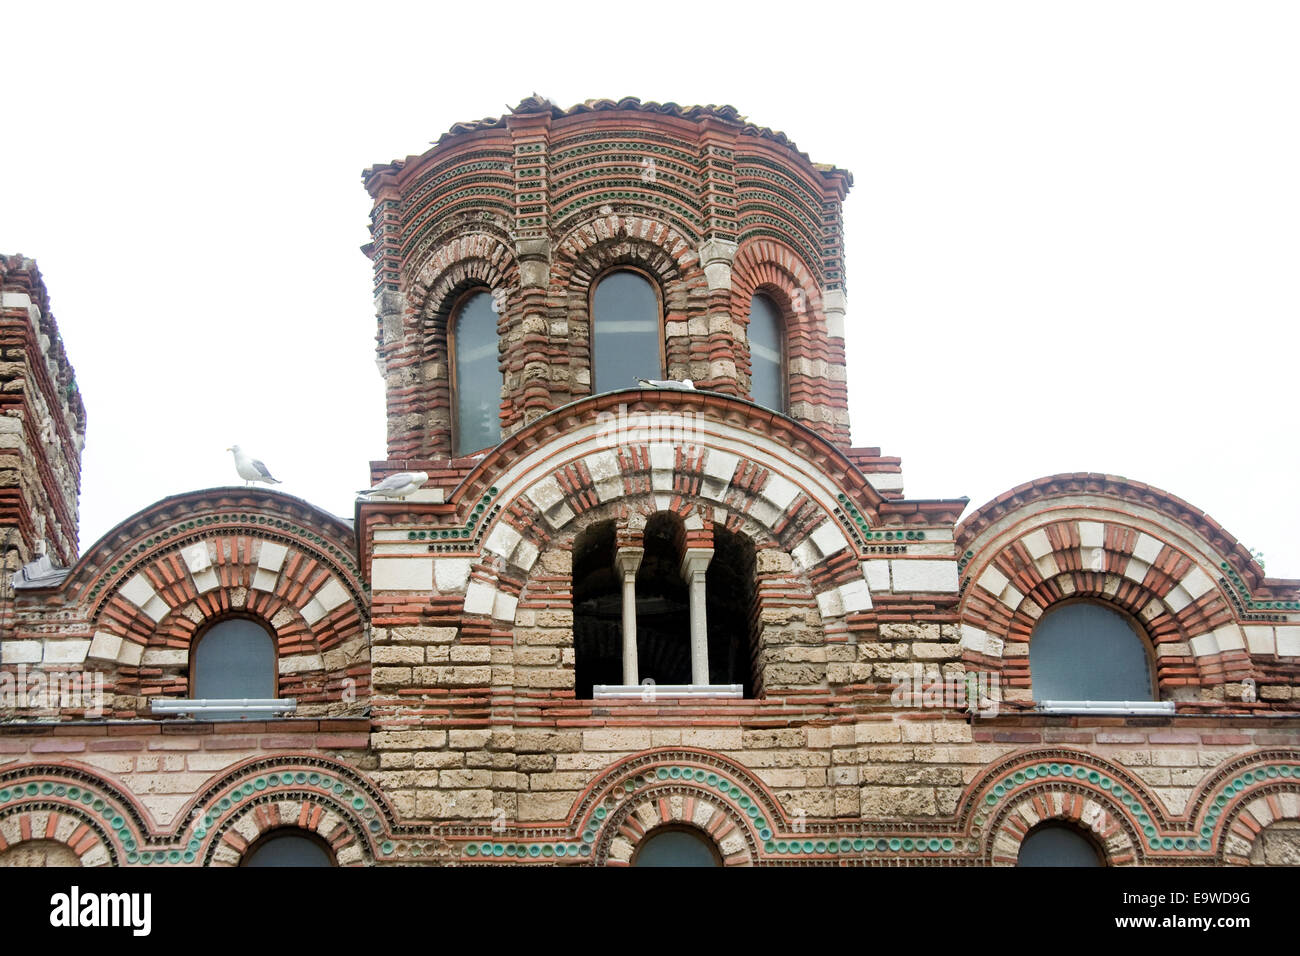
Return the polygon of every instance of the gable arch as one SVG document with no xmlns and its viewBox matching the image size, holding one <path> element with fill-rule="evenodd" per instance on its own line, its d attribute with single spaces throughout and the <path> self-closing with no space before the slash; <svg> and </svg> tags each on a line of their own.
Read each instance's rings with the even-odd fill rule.
<svg viewBox="0 0 1300 956">
<path fill-rule="evenodd" d="M 1064 475 L 1021 487 L 978 510 L 957 529 L 964 656 L 968 665 L 1000 672 L 1008 699 L 1026 703 L 1033 698 L 1026 646 L 1042 614 L 1064 601 L 1086 597 L 1106 603 L 1136 620 L 1150 640 L 1161 699 L 1209 701 L 1230 694 L 1227 706 L 1245 706 L 1242 681 L 1267 682 L 1269 673 L 1259 665 L 1281 655 L 1300 654 L 1300 633 L 1250 612 L 1252 601 L 1243 577 L 1219 548 L 1226 540 L 1207 519 L 1196 523 L 1178 500 L 1141 485 L 1104 476 Z"/>
</svg>

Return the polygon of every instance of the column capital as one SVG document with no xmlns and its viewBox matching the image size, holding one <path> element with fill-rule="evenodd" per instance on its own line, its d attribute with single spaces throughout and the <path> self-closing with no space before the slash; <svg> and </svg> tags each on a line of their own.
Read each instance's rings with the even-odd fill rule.
<svg viewBox="0 0 1300 956">
<path fill-rule="evenodd" d="M 625 576 L 629 574 L 635 574 L 639 568 L 644 555 L 644 548 L 636 547 L 623 547 L 616 551 L 614 563 L 617 570 Z"/>
<path fill-rule="evenodd" d="M 687 548 L 684 552 L 680 568 L 680 572 L 683 578 L 689 583 L 695 575 L 704 573 L 707 569 L 715 552 L 714 548 Z"/>
</svg>

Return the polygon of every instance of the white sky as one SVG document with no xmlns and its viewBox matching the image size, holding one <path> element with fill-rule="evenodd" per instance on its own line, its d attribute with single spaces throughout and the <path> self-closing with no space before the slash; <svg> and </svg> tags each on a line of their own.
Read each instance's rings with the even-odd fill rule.
<svg viewBox="0 0 1300 956">
<path fill-rule="evenodd" d="M 359 180 L 363 167 L 422 151 L 454 122 L 498 114 L 535 90 L 564 106 L 593 97 L 732 104 L 757 123 L 786 131 L 812 159 L 851 169 L 857 181 L 846 203 L 850 393 L 854 442 L 902 456 L 910 497 L 971 497 L 973 508 L 1024 480 L 1075 469 L 1120 474 L 1167 489 L 1205 511 L 1266 559 L 1269 575 L 1300 577 L 1300 443 L 1296 436 L 1300 278 L 1300 5 L 1256 2 L 919 3 L 675 5 L 549 2 L 474 4 L 59 4 L 0 0 L 0 251 L 37 258 L 89 411 L 82 500 L 83 550 L 119 521 L 164 495 L 237 481 L 226 446 L 237 442 L 265 461 L 287 490 L 345 517 L 373 459 L 385 457 L 383 395 L 374 360 L 371 266 L 361 253 L 370 202 Z"/>
</svg>

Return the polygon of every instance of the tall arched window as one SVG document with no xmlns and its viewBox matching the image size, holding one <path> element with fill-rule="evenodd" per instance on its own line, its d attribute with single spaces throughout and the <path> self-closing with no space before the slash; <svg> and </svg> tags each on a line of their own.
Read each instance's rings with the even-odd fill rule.
<svg viewBox="0 0 1300 956">
<path fill-rule="evenodd" d="M 639 846 L 631 865 L 637 867 L 717 867 L 721 865 L 721 860 L 713 844 L 699 831 L 691 827 L 669 825 L 656 829 L 646 836 Z"/>
<path fill-rule="evenodd" d="M 497 318 L 492 296 L 485 291 L 477 291 L 470 294 L 459 303 L 454 313 L 449 341 L 453 369 L 452 386 L 455 410 L 455 454 L 462 455 L 494 446 L 500 442 L 500 411 L 502 380 L 499 364 Z"/>
<path fill-rule="evenodd" d="M 706 598 L 710 678 L 720 684 L 741 684 L 745 699 L 756 696 L 756 676 L 759 635 L 762 631 L 757 599 L 756 554 L 752 541 L 743 535 L 730 533 L 721 526 L 715 526 L 713 540 L 715 553 L 708 566 L 706 577 Z"/>
<path fill-rule="evenodd" d="M 758 292 L 752 298 L 749 318 L 748 335 L 751 357 L 751 397 L 755 403 L 778 412 L 784 412 L 786 407 L 784 342 L 784 321 L 780 308 L 767 296 Z"/>
<path fill-rule="evenodd" d="M 272 699 L 277 697 L 276 650 L 273 638 L 263 626 L 249 618 L 230 618 L 218 622 L 200 636 L 192 654 L 191 697 L 205 700 Z M 238 711 L 205 714 L 208 719 L 237 719 L 248 714 Z"/>
<path fill-rule="evenodd" d="M 608 274 L 597 282 L 591 298 L 591 354 L 593 394 L 634 386 L 638 378 L 664 378 L 663 356 L 662 311 L 657 287 L 641 274 L 630 270 L 618 270 Z"/>
<path fill-rule="evenodd" d="M 573 584 L 575 672 L 575 696 L 580 699 L 591 699 L 594 685 L 615 685 L 623 683 L 623 639 L 622 634 L 623 606 L 622 575 L 616 570 L 614 522 L 602 522 L 586 528 L 575 540 L 573 548 Z"/>
<path fill-rule="evenodd" d="M 257 841 L 244 856 L 240 865 L 246 867 L 333 867 L 335 863 L 332 853 L 324 843 L 312 833 L 292 828 L 283 828 L 272 831 Z"/>
<path fill-rule="evenodd" d="M 1057 821 L 1048 821 L 1038 825 L 1028 833 L 1022 842 L 1017 860 L 1017 867 L 1099 867 L 1103 865 L 1103 861 L 1092 841 L 1074 826 Z"/>
<path fill-rule="evenodd" d="M 1145 639 L 1131 620 L 1109 607 L 1086 601 L 1076 601 L 1050 609 L 1043 615 L 1030 640 L 1029 653 L 1033 697 L 1038 701 L 1151 701 L 1156 700 Z"/>
<path fill-rule="evenodd" d="M 687 582 L 682 577 L 681 569 L 685 540 L 683 521 L 673 512 L 659 512 L 648 519 L 644 532 L 644 553 L 636 577 L 636 625 L 639 674 L 642 680 L 651 679 L 657 684 L 683 685 L 692 684 L 691 617 Z"/>
</svg>

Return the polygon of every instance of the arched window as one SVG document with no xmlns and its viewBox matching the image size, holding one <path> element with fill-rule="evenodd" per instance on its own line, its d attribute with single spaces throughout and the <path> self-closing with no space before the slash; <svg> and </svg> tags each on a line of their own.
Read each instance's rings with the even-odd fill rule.
<svg viewBox="0 0 1300 956">
<path fill-rule="evenodd" d="M 637 867 L 721 867 L 721 860 L 714 844 L 695 828 L 679 826 L 667 826 L 656 829 L 646 836 L 639 846 L 631 865 Z"/>
<path fill-rule="evenodd" d="M 273 637 L 262 625 L 248 618 L 229 618 L 216 623 L 199 637 L 192 654 L 191 697 L 204 700 L 271 699 L 277 697 L 277 655 Z M 209 719 L 238 719 L 249 714 L 237 711 L 204 714 Z"/>
<path fill-rule="evenodd" d="M 1111 608 L 1089 601 L 1076 601 L 1047 610 L 1034 630 L 1029 647 L 1031 677 L 1034 699 L 1039 701 L 1155 701 L 1151 667 L 1145 639 L 1131 620 Z"/>
<path fill-rule="evenodd" d="M 752 297 L 748 328 L 748 336 L 751 358 L 751 397 L 755 403 L 775 411 L 784 412 L 786 405 L 784 339 L 784 321 L 780 308 L 767 296 L 759 292 Z"/>
<path fill-rule="evenodd" d="M 688 685 L 692 683 L 691 620 L 687 582 L 683 578 L 681 570 L 685 539 L 682 519 L 670 512 L 660 512 L 648 519 L 644 532 L 644 554 L 636 578 L 636 626 L 639 674 L 642 680 L 650 679 L 661 685 Z"/>
<path fill-rule="evenodd" d="M 662 312 L 658 288 L 640 273 L 625 269 L 608 273 L 596 283 L 591 299 L 591 364 L 593 394 L 635 386 L 638 378 L 664 378 Z"/>
<path fill-rule="evenodd" d="M 272 831 L 256 841 L 243 858 L 240 865 L 246 867 L 333 867 L 335 863 L 332 853 L 318 837 L 305 831 L 287 828 Z"/>
<path fill-rule="evenodd" d="M 756 589 L 756 556 L 753 543 L 743 535 L 730 533 L 720 526 L 714 526 L 714 555 L 708 566 L 706 576 L 706 598 L 710 677 L 719 684 L 742 684 L 744 698 L 756 697 L 756 678 L 758 639 L 761 629 Z"/>
<path fill-rule="evenodd" d="M 498 354 L 497 314 L 493 307 L 493 297 L 485 291 L 475 291 L 463 299 L 455 309 L 449 339 L 449 350 L 452 356 L 452 387 L 454 398 L 454 454 L 462 455 L 495 446 L 500 440 L 500 410 L 502 383 Z"/>
<path fill-rule="evenodd" d="M 576 539 L 573 548 L 573 582 L 575 675 L 575 696 L 580 699 L 591 699 L 595 684 L 616 685 L 623 683 L 622 630 L 622 576 L 615 568 L 615 532 L 613 522 L 601 522 L 584 530 Z"/>
<path fill-rule="evenodd" d="M 1033 828 L 1022 841 L 1017 861 L 1018 867 L 1101 867 L 1104 863 L 1092 840 L 1072 825 L 1055 821 L 1047 821 Z"/>
</svg>

